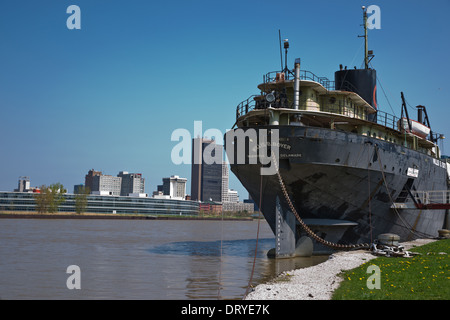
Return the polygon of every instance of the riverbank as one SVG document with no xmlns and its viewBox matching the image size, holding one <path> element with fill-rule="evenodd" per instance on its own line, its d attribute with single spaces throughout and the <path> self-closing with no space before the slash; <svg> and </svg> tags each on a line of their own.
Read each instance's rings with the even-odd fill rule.
<svg viewBox="0 0 450 320">
<path fill-rule="evenodd" d="M 222 220 L 229 221 L 253 221 L 253 217 L 234 217 L 202 216 L 196 216 L 156 215 L 123 214 L 91 213 L 83 213 L 79 214 L 75 213 L 66 213 L 62 212 L 56 213 L 47 213 L 25 212 L 0 212 L 0 218 L 15 219 L 111 219 L 134 220 L 205 220 L 218 221 Z"/>
<path fill-rule="evenodd" d="M 307 268 L 294 270 L 283 273 L 269 283 L 256 286 L 254 291 L 247 295 L 246 300 L 330 300 L 334 291 L 338 288 L 343 278 L 339 275 L 344 271 L 353 269 L 377 257 L 366 250 L 358 250 L 356 251 L 345 251 L 332 254 L 328 260 L 320 264 Z M 435 241 L 432 239 L 418 239 L 418 240 L 402 243 L 406 250 Z"/>
</svg>

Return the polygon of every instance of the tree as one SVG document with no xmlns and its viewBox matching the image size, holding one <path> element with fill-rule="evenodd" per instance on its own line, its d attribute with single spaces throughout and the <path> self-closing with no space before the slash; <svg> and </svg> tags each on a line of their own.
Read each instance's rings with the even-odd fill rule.
<svg viewBox="0 0 450 320">
<path fill-rule="evenodd" d="M 61 183 L 56 183 L 49 186 L 43 185 L 40 188 L 40 193 L 38 193 L 34 196 L 36 204 L 36 209 L 39 213 L 43 213 L 47 212 L 49 213 L 53 213 L 57 212 L 59 207 L 61 203 L 65 201 L 63 194 L 67 192 L 67 191 Z"/>
<path fill-rule="evenodd" d="M 48 188 L 46 185 L 42 185 L 39 187 L 40 191 L 41 192 L 34 194 L 34 196 L 36 204 L 36 211 L 40 213 L 44 213 L 48 212 L 48 211 L 50 200 Z"/>
<path fill-rule="evenodd" d="M 49 186 L 50 192 L 50 199 L 51 199 L 48 212 L 50 213 L 54 213 L 58 212 L 58 208 L 65 200 L 64 196 L 63 196 L 67 191 L 61 183 L 55 183 L 57 184 L 52 184 Z"/>
<path fill-rule="evenodd" d="M 84 187 L 84 186 L 80 188 L 79 188 L 75 196 L 75 212 L 79 214 L 84 213 L 87 207 L 87 195 L 91 194 L 90 193 L 90 191 L 89 187 Z"/>
</svg>

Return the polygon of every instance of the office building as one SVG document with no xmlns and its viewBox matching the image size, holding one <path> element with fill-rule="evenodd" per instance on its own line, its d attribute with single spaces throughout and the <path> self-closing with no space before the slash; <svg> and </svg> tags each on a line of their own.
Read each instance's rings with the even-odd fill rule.
<svg viewBox="0 0 450 320">
<path fill-rule="evenodd" d="M 91 194 L 100 195 L 104 195 L 121 196 L 121 185 L 122 177 L 116 177 L 109 175 L 97 175 L 92 177 L 92 183 Z"/>
<path fill-rule="evenodd" d="M 100 171 L 96 171 L 93 169 L 91 169 L 85 177 L 85 186 L 87 189 L 88 187 L 90 191 L 94 190 L 93 187 L 93 178 L 96 176 L 101 176 L 102 174 L 102 172 Z"/>
<path fill-rule="evenodd" d="M 223 146 L 215 144 L 215 141 L 201 138 L 194 138 L 192 144 L 192 156 L 191 179 L 191 199 L 199 201 L 209 201 L 222 202 L 222 172 Z"/>
<path fill-rule="evenodd" d="M 175 198 L 184 199 L 186 195 L 186 186 L 187 180 L 186 178 L 182 178 L 176 175 L 175 175 L 168 178 L 162 178 L 163 182 L 162 189 L 164 195 L 168 195 L 172 198 Z"/>
<path fill-rule="evenodd" d="M 254 211 L 254 207 L 253 203 L 232 202 L 231 202 L 226 202 L 222 204 L 223 210 L 223 211 L 228 212 L 226 211 L 237 212 L 243 212 L 245 211 L 249 213 L 253 213 Z"/>
<path fill-rule="evenodd" d="M 141 173 L 129 173 L 126 171 L 123 171 L 119 172 L 118 177 L 121 177 L 121 188 L 120 195 L 123 196 L 129 196 L 130 194 L 135 195 L 141 195 L 145 194 L 145 179 L 143 178 Z"/>
<path fill-rule="evenodd" d="M 228 164 L 224 162 L 222 165 L 222 195 L 221 202 L 228 202 L 229 200 L 228 192 L 229 184 L 229 171 Z"/>
<path fill-rule="evenodd" d="M 146 197 L 145 190 L 145 179 L 143 178 L 141 173 L 131 173 L 124 171 L 119 172 L 118 176 L 105 175 L 100 171 L 96 171 L 92 168 L 85 177 L 85 187 L 90 189 L 91 194 L 100 195 L 125 196 Z"/>
<path fill-rule="evenodd" d="M 228 201 L 226 202 L 230 202 L 235 203 L 239 202 L 239 200 L 238 191 L 234 190 L 230 189 L 232 190 L 228 190 Z"/>
<path fill-rule="evenodd" d="M 74 192 L 72 193 L 77 194 L 83 193 L 85 187 L 84 184 L 76 184 L 78 185 L 74 185 Z"/>
<path fill-rule="evenodd" d="M 185 215 L 189 216 L 194 215 L 198 215 L 199 209 L 199 202 L 171 199 L 157 199 L 149 197 L 143 198 L 131 197 L 91 195 L 87 195 L 87 202 L 86 213 L 95 213 L 140 214 L 149 216 L 158 215 L 172 215 L 181 216 Z M 31 212 L 36 211 L 36 202 L 34 193 L 0 192 L 0 211 L 14 211 Z M 73 194 L 62 194 L 64 200 L 58 208 L 58 212 L 75 212 L 76 208 L 77 196 Z"/>
<path fill-rule="evenodd" d="M 31 191 L 30 182 L 30 178 L 25 176 L 20 176 L 18 182 L 18 188 L 14 190 L 17 192 L 28 192 L 30 189 Z"/>
</svg>

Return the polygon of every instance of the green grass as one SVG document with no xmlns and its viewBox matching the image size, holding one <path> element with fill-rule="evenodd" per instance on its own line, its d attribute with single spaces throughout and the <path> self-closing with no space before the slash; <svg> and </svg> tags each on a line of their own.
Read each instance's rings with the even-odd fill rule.
<svg viewBox="0 0 450 320">
<path fill-rule="evenodd" d="M 344 280 L 339 287 L 334 293 L 332 299 L 335 300 L 450 300 L 450 239 L 436 241 L 419 247 L 408 250 L 421 254 L 410 258 L 386 257 L 380 257 L 369 261 L 357 268 L 345 272 L 341 274 Z M 372 265 L 378 266 L 380 270 L 380 289 L 368 289 L 367 283 L 369 278 L 373 279 L 374 271 L 367 273 L 368 267 Z M 371 279 L 368 283 L 374 283 Z"/>
</svg>

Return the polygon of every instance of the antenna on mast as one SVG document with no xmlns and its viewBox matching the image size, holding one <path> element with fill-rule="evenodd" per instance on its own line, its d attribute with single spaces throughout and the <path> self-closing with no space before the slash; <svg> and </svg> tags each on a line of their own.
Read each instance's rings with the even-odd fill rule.
<svg viewBox="0 0 450 320">
<path fill-rule="evenodd" d="M 284 40 L 285 57 L 285 65 L 284 72 L 286 73 L 288 71 L 287 64 L 287 54 L 289 46 L 289 44 L 288 39 L 284 39 L 283 42 Z"/>
<path fill-rule="evenodd" d="M 281 70 L 283 70 L 283 60 L 282 53 L 281 38 L 281 33 L 279 28 L 279 40 L 280 52 L 281 66 Z"/>
</svg>

